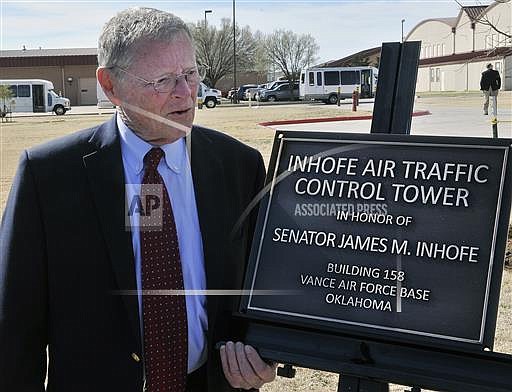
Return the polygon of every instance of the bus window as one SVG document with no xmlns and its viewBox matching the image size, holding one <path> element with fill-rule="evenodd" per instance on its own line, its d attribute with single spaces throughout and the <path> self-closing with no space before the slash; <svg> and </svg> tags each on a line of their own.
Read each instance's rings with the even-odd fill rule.
<svg viewBox="0 0 512 392">
<path fill-rule="evenodd" d="M 323 82 L 322 84 L 322 72 L 317 72 L 317 86 L 322 86 Z"/>
<path fill-rule="evenodd" d="M 301 84 L 304 84 L 305 79 L 305 75 L 303 72 L 301 75 Z"/>
<path fill-rule="evenodd" d="M 359 84 L 360 82 L 359 71 L 342 71 L 341 74 L 342 84 L 345 85 L 352 85 Z"/>
<path fill-rule="evenodd" d="M 30 85 L 18 85 L 18 97 L 29 97 L 31 96 L 30 91 Z"/>
<path fill-rule="evenodd" d="M 314 72 L 309 72 L 308 75 L 309 81 L 309 85 L 312 86 L 314 85 Z"/>
<path fill-rule="evenodd" d="M 325 71 L 324 73 L 324 77 L 325 85 L 339 85 L 340 83 L 339 71 Z"/>
</svg>

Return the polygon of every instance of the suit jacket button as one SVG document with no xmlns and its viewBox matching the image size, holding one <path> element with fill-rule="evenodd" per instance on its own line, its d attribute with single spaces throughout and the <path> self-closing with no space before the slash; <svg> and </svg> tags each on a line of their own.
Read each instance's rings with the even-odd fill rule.
<svg viewBox="0 0 512 392">
<path fill-rule="evenodd" d="M 140 362 L 140 358 L 136 353 L 132 353 L 131 356 L 132 357 L 134 361 L 139 362 Z"/>
</svg>

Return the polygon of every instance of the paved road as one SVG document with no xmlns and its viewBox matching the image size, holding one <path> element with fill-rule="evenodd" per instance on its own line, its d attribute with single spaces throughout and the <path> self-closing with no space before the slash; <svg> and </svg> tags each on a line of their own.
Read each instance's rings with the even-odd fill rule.
<svg viewBox="0 0 512 392">
<path fill-rule="evenodd" d="M 477 94 L 463 94 L 452 96 L 433 96 L 417 98 L 414 109 L 415 111 L 426 110 L 430 111 L 432 115 L 414 117 L 412 123 L 411 134 L 458 136 L 471 136 L 492 137 L 491 117 L 482 115 L 481 106 L 481 97 Z M 309 130 L 368 133 L 371 126 L 371 120 L 359 120 L 355 121 L 349 121 L 286 125 L 274 126 L 275 129 L 292 130 Z M 512 137 L 512 92 L 502 92 L 498 98 L 499 103 L 498 116 L 499 121 L 498 128 L 500 137 Z M 74 115 L 99 114 L 113 113 L 115 109 L 98 109 L 94 106 L 76 106 L 64 116 Z M 360 109 L 369 111 L 373 110 L 373 99 L 360 101 Z M 52 113 L 14 113 L 15 117 L 30 116 L 56 116 Z M 341 101 L 344 108 L 352 106 L 351 99 Z M 268 107 L 282 108 L 288 104 L 283 103 L 279 105 L 264 105 Z M 324 106 L 322 103 L 305 104 L 305 105 Z M 246 101 L 243 106 L 247 105 Z"/>
<path fill-rule="evenodd" d="M 426 110 L 430 111 L 432 115 L 414 117 L 412 121 L 411 134 L 424 135 L 469 136 L 492 137 L 491 116 L 483 116 L 481 109 L 481 98 L 477 95 L 470 96 L 450 97 L 439 97 L 417 98 L 414 111 Z M 371 126 L 371 120 L 357 120 L 355 121 L 344 121 L 320 123 L 284 125 L 272 126 L 276 129 L 289 130 L 309 130 L 368 133 Z M 498 108 L 498 131 L 500 137 L 512 137 L 512 94 L 508 92 L 500 96 Z M 362 107 L 369 110 L 374 104 L 366 103 Z"/>
</svg>

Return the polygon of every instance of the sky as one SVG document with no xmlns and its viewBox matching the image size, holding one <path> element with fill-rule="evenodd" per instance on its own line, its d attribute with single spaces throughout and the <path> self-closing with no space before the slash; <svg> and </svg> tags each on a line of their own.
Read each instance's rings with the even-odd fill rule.
<svg viewBox="0 0 512 392">
<path fill-rule="evenodd" d="M 396 1 L 374 0 L 344 0 L 316 1 L 293 0 L 257 1 L 235 0 L 237 24 L 250 26 L 254 33 L 257 29 L 267 34 L 277 29 L 291 30 L 299 34 L 312 34 L 319 46 L 318 63 L 341 58 L 364 49 L 381 46 L 382 42 L 401 41 L 401 20 L 405 18 L 404 27 L 405 36 L 418 23 L 425 19 L 440 17 L 456 17 L 460 8 L 454 0 L 402 0 Z M 213 10 L 207 16 L 208 23 L 219 26 L 221 18 L 232 18 L 232 0 L 216 1 L 76 1 L 70 0 L 48 1 L 0 1 L 0 49 L 22 49 L 23 45 L 28 49 L 96 47 L 99 33 L 104 23 L 118 11 L 131 6 L 148 6 L 172 12 L 188 22 L 204 20 L 204 10 Z M 490 1 L 460 1 L 465 5 L 475 5 L 490 4 Z"/>
</svg>

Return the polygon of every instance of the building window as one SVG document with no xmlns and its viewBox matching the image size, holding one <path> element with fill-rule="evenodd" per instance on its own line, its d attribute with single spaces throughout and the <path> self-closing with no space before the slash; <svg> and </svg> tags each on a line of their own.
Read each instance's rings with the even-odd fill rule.
<svg viewBox="0 0 512 392">
<path fill-rule="evenodd" d="M 340 83 L 340 76 L 338 71 L 325 71 L 324 74 L 325 85 L 339 85 Z"/>
<path fill-rule="evenodd" d="M 341 84 L 344 85 L 353 85 L 358 84 L 360 83 L 359 72 L 357 71 L 342 71 L 341 74 Z"/>
<path fill-rule="evenodd" d="M 507 40 L 509 44 L 511 42 L 511 38 L 507 39 L 506 35 L 500 33 L 499 35 L 498 33 L 498 41 L 497 46 L 502 47 L 508 46 L 507 45 Z"/>
<path fill-rule="evenodd" d="M 500 62 L 495 62 L 495 70 L 499 72 L 501 75 L 502 68 L 501 70 L 502 63 Z"/>
<path fill-rule="evenodd" d="M 430 81 L 431 83 L 435 83 L 440 81 L 440 68 L 431 68 L 430 71 Z"/>
<path fill-rule="evenodd" d="M 492 47 L 492 35 L 487 35 L 485 38 L 485 49 L 491 49 Z"/>
<path fill-rule="evenodd" d="M 30 85 L 18 85 L 18 97 L 29 97 L 31 96 L 30 91 Z"/>
<path fill-rule="evenodd" d="M 445 48 L 446 50 L 445 44 L 442 44 L 442 56 L 445 56 Z"/>
<path fill-rule="evenodd" d="M 322 84 L 322 72 L 317 72 L 317 84 L 318 86 L 322 86 L 323 82 Z"/>
</svg>

